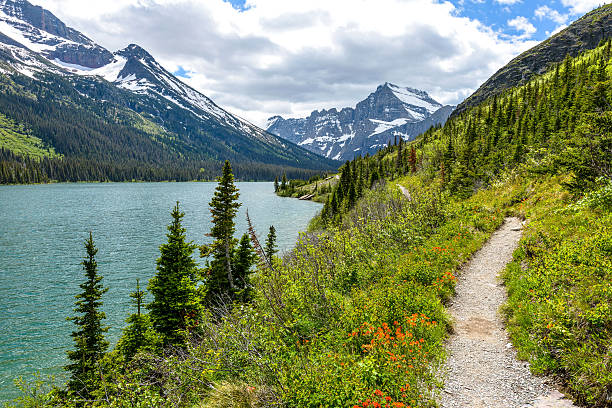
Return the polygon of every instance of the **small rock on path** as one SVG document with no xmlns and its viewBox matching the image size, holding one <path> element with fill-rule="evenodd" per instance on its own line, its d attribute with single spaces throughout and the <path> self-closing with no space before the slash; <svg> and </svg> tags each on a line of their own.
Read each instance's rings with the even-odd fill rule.
<svg viewBox="0 0 612 408">
<path fill-rule="evenodd" d="M 498 311 L 506 299 L 506 291 L 498 276 L 512 257 L 521 236 L 522 224 L 518 218 L 507 218 L 504 224 L 461 270 L 456 287 L 456 294 L 449 309 L 454 321 L 454 332 L 449 338 L 447 344 L 448 359 L 443 375 L 445 386 L 441 396 L 441 407 L 446 408 L 470 407 L 475 408 L 492 408 L 496 407 L 511 408 L 568 408 L 576 407 L 543 378 L 536 377 L 530 373 L 528 363 L 517 360 L 515 350 L 511 344 Z"/>
</svg>

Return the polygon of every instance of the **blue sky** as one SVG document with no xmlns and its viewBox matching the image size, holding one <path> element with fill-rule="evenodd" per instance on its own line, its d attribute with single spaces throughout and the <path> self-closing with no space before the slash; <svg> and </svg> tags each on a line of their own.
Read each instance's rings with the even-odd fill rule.
<svg viewBox="0 0 612 408">
<path fill-rule="evenodd" d="M 386 81 L 423 90 L 443 104 L 458 104 L 510 60 L 599 5 L 602 0 L 173 0 L 30 0 L 53 12 L 65 22 L 113 52 L 133 42 L 146 49 L 167 69 L 223 107 L 261 126 L 272 116 L 302 117 L 317 109 L 352 107 Z"/>
<path fill-rule="evenodd" d="M 600 1 L 577 1 L 573 2 L 565 1 L 545 1 L 541 0 L 535 1 L 525 0 L 521 1 L 505 0 L 451 0 L 457 9 L 459 15 L 465 16 L 479 21 L 495 30 L 508 35 L 523 34 L 526 27 L 530 33 L 529 25 L 524 24 L 531 24 L 536 30 L 528 36 L 532 39 L 541 41 L 547 38 L 557 29 L 572 21 L 579 15 L 595 6 Z"/>
</svg>

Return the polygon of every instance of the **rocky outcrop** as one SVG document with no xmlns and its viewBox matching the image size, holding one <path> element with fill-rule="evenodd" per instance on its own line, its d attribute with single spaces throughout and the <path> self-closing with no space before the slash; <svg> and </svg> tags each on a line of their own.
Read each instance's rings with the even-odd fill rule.
<svg viewBox="0 0 612 408">
<path fill-rule="evenodd" d="M 78 44 L 62 44 L 52 51 L 45 53 L 47 58 L 54 60 L 57 59 L 65 63 L 72 64 L 94 69 L 104 66 L 111 62 L 113 57 L 112 53 L 100 47 L 94 47 Z"/>
<path fill-rule="evenodd" d="M 612 33 L 612 5 L 605 5 L 585 15 L 565 29 L 515 58 L 489 78 L 480 88 L 457 107 L 453 113 L 453 117 L 470 107 L 475 106 L 492 96 L 500 94 L 506 89 L 526 83 L 532 76 L 545 73 L 554 64 L 563 61 L 566 55 L 575 56 L 585 50 L 595 48 L 601 40 L 609 37 Z"/>
<path fill-rule="evenodd" d="M 434 125 L 444 123 L 454 108 L 450 106 L 444 106 L 433 99 L 425 92 L 412 88 L 404 88 L 388 83 L 379 86 L 379 87 L 364 100 L 358 103 L 355 108 L 349 108 L 314 111 L 307 118 L 295 119 L 285 119 L 279 116 L 275 116 L 269 119 L 267 129 L 270 132 L 319 154 L 338 160 L 349 160 L 358 155 L 372 154 L 389 142 L 401 137 L 405 140 L 411 140 Z"/>
<path fill-rule="evenodd" d="M 40 53 L 51 60 L 55 59 L 68 64 L 73 64 L 92 69 L 101 67 L 111 62 L 113 58 L 112 53 L 97 44 L 79 32 L 67 26 L 50 12 L 39 6 L 32 5 L 27 0 L 0 0 L 0 10 L 7 17 L 5 21 L 21 31 L 24 36 L 32 43 L 43 44 L 48 47 Z M 47 33 L 53 36 L 45 35 Z"/>
</svg>

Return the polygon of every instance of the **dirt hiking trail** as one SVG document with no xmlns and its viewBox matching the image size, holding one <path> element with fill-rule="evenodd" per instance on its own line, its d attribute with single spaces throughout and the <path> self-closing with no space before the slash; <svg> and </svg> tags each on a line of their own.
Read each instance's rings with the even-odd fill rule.
<svg viewBox="0 0 612 408">
<path fill-rule="evenodd" d="M 550 408 L 567 408 L 576 407 L 543 378 L 535 377 L 530 373 L 528 363 L 517 360 L 515 350 L 511 345 L 498 310 L 506 299 L 506 291 L 498 275 L 512 259 L 512 253 L 517 247 L 521 236 L 522 224 L 518 218 L 507 218 L 502 226 L 462 269 L 459 274 L 456 289 L 456 295 L 452 300 L 449 310 L 454 320 L 454 332 L 447 341 L 448 360 L 442 374 L 445 381 L 445 387 L 441 394 L 441 407 L 446 408 L 513 408 L 517 407 Z"/>
</svg>

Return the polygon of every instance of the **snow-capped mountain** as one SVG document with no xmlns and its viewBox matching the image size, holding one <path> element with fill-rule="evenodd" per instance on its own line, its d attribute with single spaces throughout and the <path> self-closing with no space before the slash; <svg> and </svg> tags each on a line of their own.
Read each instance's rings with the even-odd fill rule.
<svg viewBox="0 0 612 408">
<path fill-rule="evenodd" d="M 358 155 L 373 153 L 395 139 L 401 137 L 405 140 L 413 139 L 433 125 L 444 123 L 453 110 L 453 106 L 444 106 L 430 97 L 426 92 L 411 88 L 403 88 L 388 82 L 380 86 L 364 100 L 358 103 L 355 108 L 332 109 L 312 112 L 307 118 L 295 119 L 285 119 L 277 115 L 269 119 L 267 126 L 268 131 L 317 153 L 336 160 L 349 160 Z"/>
<path fill-rule="evenodd" d="M 0 75 L 25 75 L 42 86 L 49 83 L 62 82 L 62 87 L 69 83 L 79 94 L 102 104 L 112 103 L 154 122 L 169 137 L 155 140 L 180 140 L 185 150 L 198 157 L 207 157 L 214 160 L 230 159 L 302 167 L 307 163 L 310 168 L 330 168 L 330 161 L 321 162 L 319 158 L 306 150 L 285 141 L 230 113 L 217 105 L 209 98 L 181 81 L 165 69 L 145 50 L 134 44 L 113 53 L 100 46 L 79 32 L 67 26 L 47 10 L 31 4 L 26 0 L 0 0 Z M 63 88 L 53 87 L 55 92 L 70 91 Z"/>
</svg>

